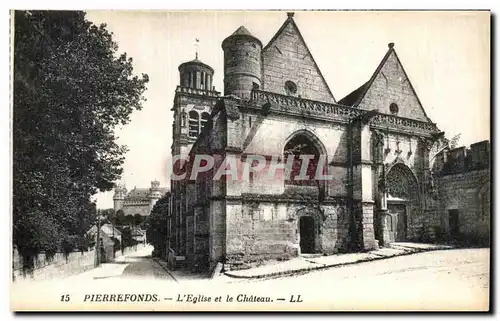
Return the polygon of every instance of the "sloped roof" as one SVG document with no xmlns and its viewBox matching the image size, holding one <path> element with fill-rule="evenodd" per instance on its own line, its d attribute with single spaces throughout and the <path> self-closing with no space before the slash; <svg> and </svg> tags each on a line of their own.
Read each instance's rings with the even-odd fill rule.
<svg viewBox="0 0 500 321">
<path fill-rule="evenodd" d="M 371 87 L 373 83 L 391 55 L 393 53 L 398 63 L 401 67 L 401 69 L 407 79 L 408 79 L 409 85 L 426 119 L 430 122 L 432 122 L 427 115 L 419 98 L 401 62 L 394 48 L 394 43 L 389 43 L 388 46 L 389 48 L 386 53 L 369 80 L 365 83 L 349 94 L 340 100 L 339 103 L 345 105 L 349 106 L 356 107 L 361 103 L 364 97 Z"/>
<path fill-rule="evenodd" d="M 122 234 L 115 226 L 114 230 L 114 234 L 113 233 L 113 228 L 111 224 L 104 224 L 102 225 L 101 226 L 101 233 L 103 233 L 110 237 L 111 237 L 114 235 L 114 237 L 118 239 L 121 239 Z M 93 225 L 89 230 L 87 233 L 87 234 L 91 234 L 95 235 L 96 231 L 97 233 L 97 229 L 96 225 Z"/>
<path fill-rule="evenodd" d="M 126 197 L 126 199 L 131 200 L 138 200 L 147 199 L 148 194 L 150 193 L 149 188 L 135 188 L 129 192 Z"/>
<path fill-rule="evenodd" d="M 369 80 L 362 85 L 340 100 L 339 99 L 338 103 L 346 106 L 354 106 L 366 91 L 369 85 Z"/>
<path fill-rule="evenodd" d="M 315 60 L 300 31 L 298 27 L 293 18 L 293 13 L 289 13 L 287 18 L 281 27 L 262 50 L 263 53 L 271 47 L 271 46 L 285 30 L 290 23 L 297 33 L 300 40 L 303 44 L 308 53 L 311 58 L 314 65 L 318 73 L 332 98 L 334 102 L 337 102 L 331 90 Z"/>
<path fill-rule="evenodd" d="M 114 235 L 116 236 L 120 236 L 123 234 L 115 227 L 114 227 L 110 224 L 104 224 L 101 226 L 101 230 L 107 234 L 107 235 L 112 236 L 113 234 L 113 228 L 114 230 Z"/>
</svg>

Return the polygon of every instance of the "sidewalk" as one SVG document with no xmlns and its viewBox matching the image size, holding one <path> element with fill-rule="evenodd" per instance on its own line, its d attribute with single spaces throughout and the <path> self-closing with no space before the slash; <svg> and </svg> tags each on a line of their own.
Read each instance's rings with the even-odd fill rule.
<svg viewBox="0 0 500 321">
<path fill-rule="evenodd" d="M 354 253 L 315 257 L 308 257 L 302 256 L 290 260 L 262 266 L 250 269 L 243 270 L 229 271 L 224 272 L 224 276 L 241 279 L 251 279 L 268 278 L 309 272 L 310 271 L 370 261 L 384 259 L 392 257 L 422 252 L 449 249 L 453 246 L 404 242 L 406 243 L 392 243 L 389 247 L 363 253 Z"/>
</svg>

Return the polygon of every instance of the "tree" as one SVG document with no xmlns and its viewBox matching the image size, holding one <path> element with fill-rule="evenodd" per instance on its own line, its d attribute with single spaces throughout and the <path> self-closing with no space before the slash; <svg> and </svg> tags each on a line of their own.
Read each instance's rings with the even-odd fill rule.
<svg viewBox="0 0 500 321">
<path fill-rule="evenodd" d="M 135 214 L 134 217 L 134 224 L 132 225 L 137 226 L 139 226 L 144 221 L 144 217 L 143 216 L 139 214 Z"/>
<path fill-rule="evenodd" d="M 95 205 L 89 199 L 99 191 L 109 191 L 113 186 L 113 182 L 120 178 L 126 147 L 115 144 L 115 126 L 128 124 L 132 111 L 140 110 L 148 79 L 147 75 L 133 76 L 132 59 L 125 54 L 117 54 L 118 46 L 104 25 L 97 26 L 85 19 L 85 13 L 80 11 L 15 11 L 14 27 L 13 164 L 13 241 L 24 260 L 24 267 L 32 265 L 34 256 L 41 251 L 53 253 L 62 249 L 70 250 L 84 238 L 86 228 L 95 218 Z"/>
<path fill-rule="evenodd" d="M 150 215 L 147 220 L 147 224 L 146 237 L 148 243 L 154 246 L 154 253 L 165 253 L 166 249 L 166 245 L 168 238 L 167 231 L 169 211 L 169 201 L 170 203 L 169 193 L 157 201 L 152 210 Z"/>
<path fill-rule="evenodd" d="M 133 225 L 135 220 L 133 215 L 126 215 L 125 218 L 125 225 L 131 226 Z"/>
<path fill-rule="evenodd" d="M 101 210 L 101 215 L 106 218 L 105 221 L 105 223 L 112 223 L 113 225 L 117 224 L 115 222 L 115 213 L 114 209 L 110 208 L 111 209 L 107 209 Z"/>
<path fill-rule="evenodd" d="M 456 148 L 461 137 L 461 133 L 460 133 L 458 134 L 457 134 L 450 139 L 445 139 L 445 142 L 448 143 L 450 149 L 452 149 Z"/>
<path fill-rule="evenodd" d="M 120 226 L 122 226 L 126 224 L 125 215 L 123 211 L 124 210 L 118 210 L 116 213 L 115 221 L 115 225 Z"/>
</svg>

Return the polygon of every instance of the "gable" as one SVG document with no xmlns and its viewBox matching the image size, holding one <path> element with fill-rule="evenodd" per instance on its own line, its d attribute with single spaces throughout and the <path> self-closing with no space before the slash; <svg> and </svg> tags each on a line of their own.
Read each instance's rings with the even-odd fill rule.
<svg viewBox="0 0 500 321">
<path fill-rule="evenodd" d="M 265 91 L 273 92 L 286 95 L 285 82 L 291 81 L 296 84 L 296 92 L 292 95 L 308 99 L 332 103 L 336 102 L 329 88 L 311 54 L 292 18 L 288 18 L 287 20 L 278 32 L 263 50 L 262 55 L 263 62 L 262 66 L 263 70 L 262 86 Z"/>
<path fill-rule="evenodd" d="M 426 122 L 430 121 L 425 112 L 413 87 L 395 51 L 391 47 L 367 85 L 364 95 L 360 96 L 357 106 L 360 108 L 369 110 L 376 109 L 381 113 L 394 115 Z M 391 111 L 391 104 L 397 105 L 397 114 Z"/>
</svg>

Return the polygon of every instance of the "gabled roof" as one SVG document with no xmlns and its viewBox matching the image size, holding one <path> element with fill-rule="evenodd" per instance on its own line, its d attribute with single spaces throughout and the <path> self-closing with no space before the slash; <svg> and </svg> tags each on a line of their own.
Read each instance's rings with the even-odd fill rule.
<svg viewBox="0 0 500 321">
<path fill-rule="evenodd" d="M 303 44 L 308 53 L 312 60 L 315 67 L 316 67 L 317 71 L 332 98 L 333 98 L 334 102 L 336 101 L 334 96 L 323 75 L 315 60 L 300 31 L 293 18 L 294 14 L 292 13 L 287 13 L 288 17 L 280 28 L 277 32 L 263 49 L 262 52 L 264 52 L 272 46 L 272 45 L 278 38 L 283 32 L 289 24 L 294 28 L 298 35 L 300 40 Z"/>
<path fill-rule="evenodd" d="M 122 235 L 122 233 L 115 227 L 114 227 L 110 224 L 104 224 L 100 226 L 101 233 L 103 233 L 110 237 L 114 236 L 115 238 L 120 239 Z M 97 231 L 97 227 L 98 226 L 94 225 L 88 230 L 87 234 L 95 235 L 95 234 Z M 114 233 L 113 231 L 114 229 Z"/>
<path fill-rule="evenodd" d="M 369 80 L 365 83 L 349 94 L 340 100 L 339 103 L 347 106 L 358 107 L 367 93 L 371 87 L 373 83 L 382 69 L 391 55 L 393 53 L 399 65 L 400 65 L 401 69 L 408 81 L 410 87 L 424 115 L 429 122 L 432 122 L 427 115 L 417 94 L 394 48 L 394 43 L 389 43 L 388 45 L 389 49 L 388 50 L 381 61 Z"/>
</svg>

